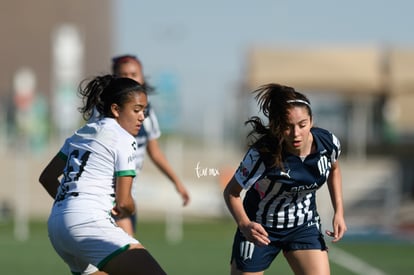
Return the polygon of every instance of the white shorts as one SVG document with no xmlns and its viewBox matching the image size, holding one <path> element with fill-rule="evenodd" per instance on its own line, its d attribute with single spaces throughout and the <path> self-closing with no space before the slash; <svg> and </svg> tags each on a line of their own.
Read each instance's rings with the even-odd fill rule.
<svg viewBox="0 0 414 275">
<path fill-rule="evenodd" d="M 127 234 L 124 230 L 117 226 L 112 217 L 102 218 L 91 217 L 91 213 L 65 213 L 53 211 L 48 220 L 48 230 L 50 240 L 55 250 L 60 256 L 69 266 L 72 273 L 85 274 L 89 274 L 95 272 L 112 258 L 121 252 L 128 249 L 130 244 L 140 243 L 136 239 Z"/>
</svg>

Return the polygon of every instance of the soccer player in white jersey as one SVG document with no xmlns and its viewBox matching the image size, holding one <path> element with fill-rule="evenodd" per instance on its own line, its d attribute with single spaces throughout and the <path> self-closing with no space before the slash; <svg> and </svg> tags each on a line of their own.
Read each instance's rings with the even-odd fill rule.
<svg viewBox="0 0 414 275">
<path fill-rule="evenodd" d="M 147 111 L 148 115 L 136 138 L 137 142 L 137 148 L 136 169 L 138 174 L 142 170 L 145 154 L 147 153 L 152 161 L 169 180 L 174 184 L 175 188 L 182 198 L 183 204 L 185 206 L 189 203 L 190 197 L 188 192 L 184 185 L 173 169 L 159 146 L 158 139 L 161 135 L 161 133 L 156 115 L 150 103 L 148 103 Z M 152 91 L 154 88 L 147 84 L 143 72 L 143 66 L 140 60 L 135 55 L 120 55 L 112 59 L 112 73 L 117 76 L 131 78 L 143 85 L 147 92 L 147 93 Z M 117 224 L 132 236 L 136 231 L 136 212 L 132 216 L 116 219 Z M 132 188 L 132 196 L 136 201 L 136 190 L 137 178 L 135 178 Z"/>
<path fill-rule="evenodd" d="M 143 87 L 132 79 L 114 77 L 110 75 L 96 77 L 84 85 L 80 85 L 79 93 L 84 98 L 84 105 L 80 110 L 87 121 L 95 108 L 103 115 L 100 119 L 87 123 L 66 140 L 58 153 L 43 170 L 39 178 L 40 183 L 55 200 L 48 221 L 48 231 L 50 240 L 57 253 L 68 265 L 73 274 L 166 274 L 157 262 L 139 242 L 116 225 L 113 217 L 127 217 L 135 212 L 135 206 L 131 193 L 132 182 L 136 174 L 135 165 L 137 146 L 135 138 L 143 123 L 147 106 L 147 96 Z"/>
<path fill-rule="evenodd" d="M 327 248 L 321 228 L 316 205 L 316 191 L 327 181 L 334 212 L 332 231 L 326 231 L 327 236 L 333 237 L 333 242 L 340 240 L 347 229 L 344 218 L 341 175 L 338 159 L 340 152 L 340 144 L 335 135 L 324 129 L 313 127 L 312 113 L 310 103 L 307 97 L 290 87 L 277 84 L 270 84 L 259 87 L 255 92 L 260 108 L 267 120 L 265 124 L 258 116 L 251 117 L 246 123 L 252 125 L 253 129 L 250 134 L 255 138 L 236 172 L 224 190 L 224 199 L 238 227 L 235 234 L 231 258 L 231 274 L 263 274 L 281 250 L 295 274 L 308 274 L 329 275 L 330 271 Z M 240 194 L 244 188 L 247 193 L 242 201 Z"/>
</svg>

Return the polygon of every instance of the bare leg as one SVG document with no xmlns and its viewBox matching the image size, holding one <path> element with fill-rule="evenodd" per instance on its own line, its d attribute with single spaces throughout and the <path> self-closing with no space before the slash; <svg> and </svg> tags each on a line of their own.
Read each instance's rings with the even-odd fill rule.
<svg viewBox="0 0 414 275">
<path fill-rule="evenodd" d="M 134 233 L 132 221 L 129 217 L 125 217 L 127 218 L 117 219 L 116 222 L 119 227 L 120 227 L 127 233 L 131 236 L 134 236 Z"/>
<path fill-rule="evenodd" d="M 166 275 L 165 271 L 161 267 L 158 263 L 142 245 L 138 244 L 133 244 L 129 250 L 123 252 L 112 259 L 103 267 L 103 271 L 104 271 L 112 275 Z"/>
<path fill-rule="evenodd" d="M 231 275 L 263 275 L 264 273 L 264 271 L 256 272 L 244 272 L 237 269 L 237 266 L 234 260 L 233 259 L 231 266 Z"/>
<path fill-rule="evenodd" d="M 330 269 L 329 264 L 328 255 L 327 251 L 317 250 L 296 250 L 294 251 L 290 251 L 284 254 L 291 268 L 296 275 L 330 275 Z"/>
</svg>

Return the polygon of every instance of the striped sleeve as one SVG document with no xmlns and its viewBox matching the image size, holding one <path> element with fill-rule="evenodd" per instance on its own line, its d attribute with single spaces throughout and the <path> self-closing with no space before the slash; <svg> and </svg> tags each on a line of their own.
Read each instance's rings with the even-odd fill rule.
<svg viewBox="0 0 414 275">
<path fill-rule="evenodd" d="M 243 159 L 235 173 L 235 178 L 240 185 L 241 185 L 243 189 L 248 189 L 259 179 L 260 179 L 265 171 L 265 166 L 260 155 L 258 151 L 254 149 L 250 149 L 246 154 Z"/>
<path fill-rule="evenodd" d="M 145 130 L 147 133 L 148 140 L 158 139 L 161 135 L 161 131 L 159 125 L 158 120 L 153 108 L 152 109 L 152 105 L 149 105 L 148 110 L 149 113 L 148 117 L 144 120 L 144 124 Z"/>
<path fill-rule="evenodd" d="M 333 133 L 332 136 L 333 148 L 332 152 L 331 159 L 334 164 L 338 159 L 340 155 L 341 151 L 341 145 L 339 140 Z"/>
</svg>

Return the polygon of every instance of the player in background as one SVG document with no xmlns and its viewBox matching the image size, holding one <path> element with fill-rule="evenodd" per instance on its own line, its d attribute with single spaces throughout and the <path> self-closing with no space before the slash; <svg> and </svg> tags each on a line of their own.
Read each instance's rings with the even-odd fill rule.
<svg viewBox="0 0 414 275">
<path fill-rule="evenodd" d="M 174 171 L 161 149 L 158 142 L 161 133 L 156 115 L 150 103 L 147 106 L 148 116 L 144 122 L 143 126 L 136 137 L 138 145 L 136 167 L 138 174 L 142 169 L 145 155 L 147 151 L 150 158 L 160 171 L 171 181 L 182 198 L 184 207 L 188 204 L 190 199 L 189 193 L 180 179 Z M 112 59 L 112 73 L 117 76 L 131 78 L 142 84 L 148 93 L 152 92 L 154 89 L 146 83 L 143 71 L 143 66 L 141 62 L 136 56 L 130 55 L 120 55 Z M 132 236 L 136 231 L 136 213 L 128 217 L 117 219 L 117 224 Z M 136 177 L 132 189 L 133 196 L 136 202 L 136 183 L 137 179 Z"/>
<path fill-rule="evenodd" d="M 295 274 L 309 274 L 328 275 L 330 271 L 327 248 L 321 228 L 316 203 L 316 191 L 327 181 L 334 212 L 333 231 L 326 231 L 327 235 L 333 238 L 333 242 L 340 240 L 346 231 L 342 195 L 342 182 L 338 158 L 340 154 L 340 142 L 333 134 L 324 129 L 313 127 L 312 110 L 308 98 L 290 87 L 274 84 L 270 84 L 259 87 L 255 92 L 260 109 L 267 119 L 265 124 L 257 115 L 252 117 L 245 123 L 253 126 L 250 136 L 255 137 L 239 167 L 223 192 L 225 201 L 238 227 L 235 234 L 231 259 L 231 274 L 263 274 L 281 250 Z M 247 191 L 243 199 L 239 196 L 243 188 Z"/>
<path fill-rule="evenodd" d="M 134 80 L 127 78 L 118 78 L 111 75 L 97 77 L 79 87 L 79 93 L 83 98 L 84 105 L 79 109 L 87 121 L 95 108 L 102 115 L 100 119 L 88 123 L 76 131 L 71 137 L 67 138 L 57 154 L 42 171 L 38 181 L 55 200 L 48 221 L 48 231 L 50 240 L 57 253 L 68 265 L 73 274 L 166 274 L 157 262 L 139 242 L 115 224 L 112 216 L 120 218 L 129 216 L 135 212 L 135 204 L 131 195 L 132 180 L 136 176 L 135 165 L 137 146 L 135 138 L 144 121 L 147 105 L 147 95 L 144 88 Z"/>
</svg>

